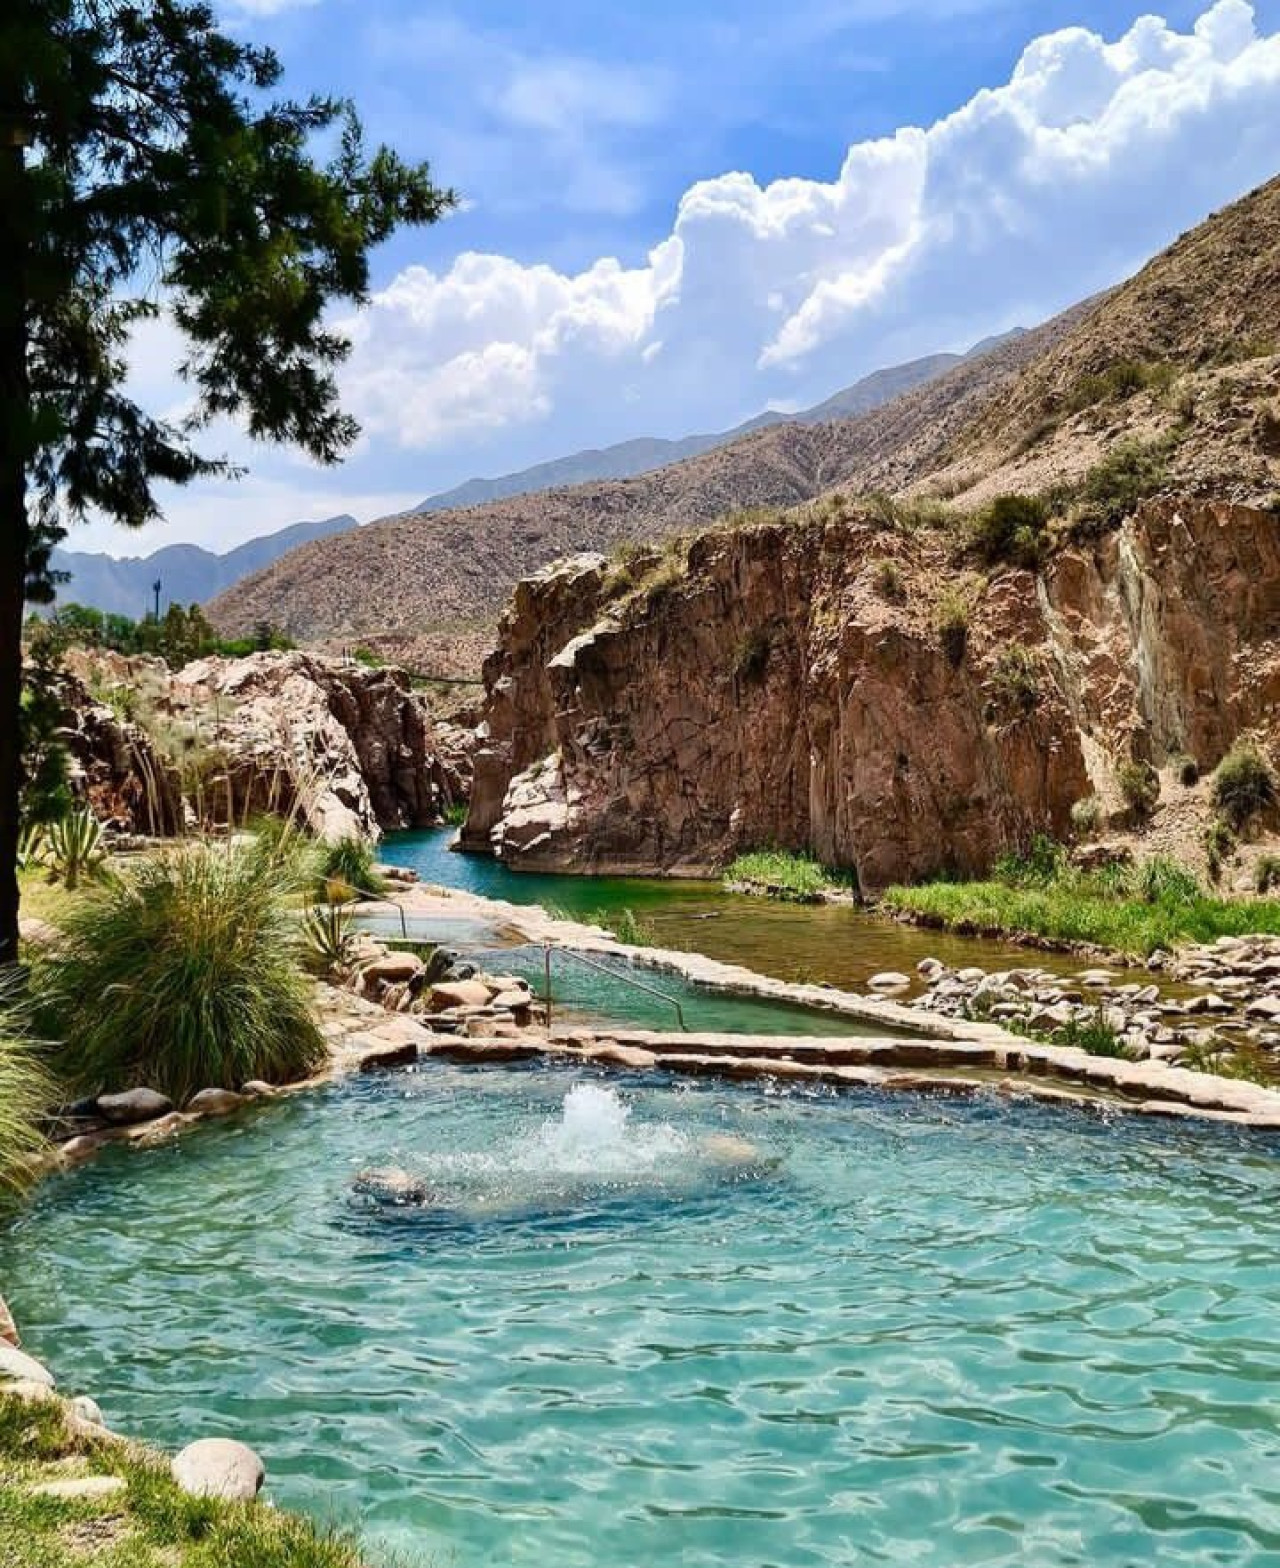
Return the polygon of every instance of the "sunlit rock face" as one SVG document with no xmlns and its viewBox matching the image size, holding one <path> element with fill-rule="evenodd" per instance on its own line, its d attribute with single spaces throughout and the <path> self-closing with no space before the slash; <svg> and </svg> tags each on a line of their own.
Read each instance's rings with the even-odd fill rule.
<svg viewBox="0 0 1280 1568">
<path fill-rule="evenodd" d="M 945 536 L 888 531 L 865 519 L 775 521 L 706 534 L 639 584 L 590 557 L 521 584 L 486 672 L 488 695 L 466 841 L 523 868 L 652 872 L 713 870 L 744 847 L 810 848 L 829 863 L 855 868 L 865 889 L 944 872 L 978 873 L 1038 832 L 1066 835 L 1072 803 L 1093 792 L 1108 800 L 1120 762 L 1187 749 L 1210 768 L 1242 731 L 1273 725 L 1280 688 L 1280 521 L 1269 512 L 1199 501 L 1150 502 L 1118 531 L 1059 553 L 1042 576 L 1010 568 L 966 583 L 971 601 L 961 646 L 939 634 L 942 595 L 964 577 Z"/>
</svg>

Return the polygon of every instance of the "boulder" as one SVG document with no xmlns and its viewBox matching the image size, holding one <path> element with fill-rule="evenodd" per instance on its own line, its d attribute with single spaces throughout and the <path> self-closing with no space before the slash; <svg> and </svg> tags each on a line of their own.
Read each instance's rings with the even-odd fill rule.
<svg viewBox="0 0 1280 1568">
<path fill-rule="evenodd" d="M 526 1011 L 531 1007 L 532 997 L 528 990 L 512 990 L 498 992 L 492 997 L 492 1006 L 497 1009 L 503 1009 L 515 1012 Z"/>
<path fill-rule="evenodd" d="M 186 1108 L 189 1113 L 212 1117 L 227 1115 L 243 1107 L 247 1102 L 247 1096 L 225 1089 L 212 1087 L 201 1090 L 190 1099 Z"/>
<path fill-rule="evenodd" d="M 172 1102 L 165 1096 L 150 1088 L 140 1087 L 123 1092 L 100 1095 L 96 1102 L 98 1111 L 109 1122 L 115 1125 L 131 1125 L 156 1119 L 166 1115 L 173 1110 Z"/>
<path fill-rule="evenodd" d="M 39 1362 L 10 1343 L 0 1343 L 0 1384 L 35 1384 L 50 1388 L 56 1387 L 54 1376 Z"/>
<path fill-rule="evenodd" d="M 1256 999 L 1247 1006 L 1245 1010 L 1246 1016 L 1268 1022 L 1280 1018 L 1280 997 L 1269 995 L 1265 995 Z"/>
<path fill-rule="evenodd" d="M 362 972 L 366 985 L 372 982 L 383 982 L 387 984 L 409 984 L 425 972 L 425 967 L 417 955 L 409 952 L 389 952 L 366 965 Z"/>
<path fill-rule="evenodd" d="M 241 1093 L 247 1097 L 254 1098 L 268 1098 L 276 1096 L 278 1092 L 277 1087 L 260 1080 L 250 1080 L 241 1086 Z"/>
<path fill-rule="evenodd" d="M 99 1427 L 105 1426 L 104 1416 L 97 1402 L 89 1396 L 81 1395 L 70 1400 L 69 1409 L 72 1416 L 84 1424 Z"/>
<path fill-rule="evenodd" d="M 183 1449 L 172 1462 L 172 1475 L 181 1490 L 195 1496 L 215 1497 L 228 1501 L 251 1501 L 263 1486 L 265 1471 L 262 1461 L 252 1449 L 234 1440 L 214 1438 L 200 1440 Z"/>
<path fill-rule="evenodd" d="M 431 988 L 430 1004 L 432 1011 L 458 1007 L 472 1007 L 487 1006 L 490 995 L 489 988 L 484 982 L 477 980 L 459 980 L 440 983 Z"/>
<path fill-rule="evenodd" d="M 911 983 L 910 977 L 901 972 L 887 971 L 872 976 L 868 983 L 868 987 L 873 991 L 885 992 L 902 990 L 908 988 Z"/>
<path fill-rule="evenodd" d="M 4 1298 L 0 1295 L 0 1341 L 6 1342 L 10 1345 L 16 1347 L 20 1344 L 20 1339 L 14 1318 Z"/>
</svg>

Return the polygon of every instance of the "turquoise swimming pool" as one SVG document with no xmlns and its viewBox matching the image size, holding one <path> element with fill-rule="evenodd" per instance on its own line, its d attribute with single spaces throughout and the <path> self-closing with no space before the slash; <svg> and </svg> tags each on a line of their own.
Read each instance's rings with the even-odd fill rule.
<svg viewBox="0 0 1280 1568">
<path fill-rule="evenodd" d="M 165 1444 L 226 1432 L 260 1448 L 277 1500 L 360 1525 L 376 1553 L 394 1547 L 410 1564 L 799 1568 L 858 1563 L 1019 1566 L 1263 1564 L 1280 1561 L 1280 1268 L 1280 1171 L 1272 1145 L 1219 1129 L 1167 1129 L 985 1102 L 788 1093 L 557 1068 L 477 1069 L 425 1063 L 414 1071 L 334 1085 L 148 1152 L 118 1152 L 46 1184 L 0 1239 L 0 1277 L 33 1351 L 49 1356 L 66 1388 L 92 1390 L 118 1427 Z M 416 1172 L 433 1194 L 424 1210 L 381 1208 L 351 1191 L 360 1168 L 395 1163 Z"/>
</svg>

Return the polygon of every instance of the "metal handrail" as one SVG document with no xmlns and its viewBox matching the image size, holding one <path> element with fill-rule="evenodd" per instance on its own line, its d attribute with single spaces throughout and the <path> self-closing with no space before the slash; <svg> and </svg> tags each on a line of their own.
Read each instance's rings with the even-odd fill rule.
<svg viewBox="0 0 1280 1568">
<path fill-rule="evenodd" d="M 552 952 L 571 958 L 588 967 L 617 979 L 637 990 L 653 995 L 666 1002 L 674 1008 L 681 1032 L 688 1032 L 681 1004 L 677 998 L 656 987 L 621 973 L 617 969 L 590 958 L 578 950 L 544 942 L 544 1002 L 546 1010 L 546 1021 L 548 1029 L 552 1021 Z"/>
</svg>

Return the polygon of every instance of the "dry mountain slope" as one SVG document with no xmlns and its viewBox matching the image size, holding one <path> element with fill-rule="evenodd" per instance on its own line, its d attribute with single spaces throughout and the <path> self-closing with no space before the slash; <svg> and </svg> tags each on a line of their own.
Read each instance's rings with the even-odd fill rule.
<svg viewBox="0 0 1280 1568">
<path fill-rule="evenodd" d="M 997 341 L 994 347 L 883 406 L 853 418 L 769 426 L 714 450 L 629 479 L 558 488 L 449 512 L 398 517 L 298 549 L 223 593 L 209 608 L 216 625 L 229 634 L 268 621 L 304 641 L 369 640 L 423 665 L 462 629 L 483 629 L 482 643 L 517 580 L 562 556 L 697 527 L 738 509 L 795 505 L 840 485 L 896 485 L 934 459 L 945 440 L 977 406 L 1075 322 L 1076 310 L 1037 330 Z M 421 634 L 442 629 L 448 634 L 424 650 Z"/>
</svg>

